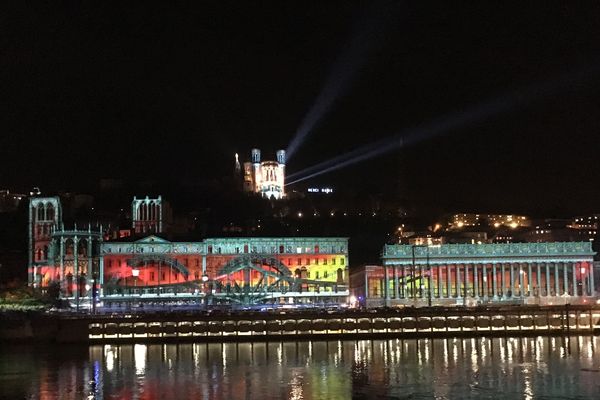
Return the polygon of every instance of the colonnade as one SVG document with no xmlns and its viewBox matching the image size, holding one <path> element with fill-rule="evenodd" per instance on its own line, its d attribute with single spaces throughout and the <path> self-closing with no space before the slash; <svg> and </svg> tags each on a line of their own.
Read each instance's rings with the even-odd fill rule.
<svg viewBox="0 0 600 400">
<path fill-rule="evenodd" d="M 547 262 L 502 262 L 480 263 L 475 262 L 451 263 L 384 264 L 383 269 L 382 290 L 378 296 L 387 299 L 465 299 L 469 298 L 484 299 L 503 299 L 536 297 L 579 296 L 595 296 L 594 273 L 592 263 L 585 261 L 549 261 Z M 370 281 L 367 276 L 365 289 L 369 296 L 374 293 L 369 287 Z"/>
</svg>

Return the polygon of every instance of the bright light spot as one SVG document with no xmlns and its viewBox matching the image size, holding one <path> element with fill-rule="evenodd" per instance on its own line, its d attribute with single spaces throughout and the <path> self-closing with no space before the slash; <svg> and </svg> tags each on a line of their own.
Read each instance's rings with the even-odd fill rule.
<svg viewBox="0 0 600 400">
<path fill-rule="evenodd" d="M 516 222 L 512 222 L 510 225 L 511 229 L 512 227 L 513 229 L 518 227 L 518 223 Z"/>
<path fill-rule="evenodd" d="M 464 225 L 464 224 L 462 221 L 457 223 L 458 227 L 463 227 Z"/>
<path fill-rule="evenodd" d="M 494 227 L 498 228 L 500 225 L 500 223 L 499 222 L 495 222 L 494 225 Z"/>
<path fill-rule="evenodd" d="M 298 212 L 297 215 L 300 219 L 303 215 L 303 213 L 302 212 Z"/>
<path fill-rule="evenodd" d="M 584 267 L 581 268 L 581 273 L 584 274 L 586 273 L 586 268 Z"/>
</svg>

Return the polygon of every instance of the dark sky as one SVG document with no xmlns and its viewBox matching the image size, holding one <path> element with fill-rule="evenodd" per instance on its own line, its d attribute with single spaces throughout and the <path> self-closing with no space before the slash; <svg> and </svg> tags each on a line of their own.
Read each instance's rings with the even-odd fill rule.
<svg viewBox="0 0 600 400">
<path fill-rule="evenodd" d="M 331 75 L 331 67 L 362 29 L 375 34 L 358 36 L 368 51 L 354 57 L 342 57 L 343 71 L 357 71 L 287 167 L 294 172 L 380 139 L 478 104 L 506 92 L 560 77 L 583 68 L 600 66 L 600 6 L 595 2 L 434 2 L 378 3 L 322 2 L 192 2 L 189 9 L 168 2 L 156 7 L 88 1 L 39 4 L 16 2 L 11 6 L 2 3 L 0 15 L 0 96 L 1 106 L 0 187 L 58 187 L 77 190 L 83 179 L 94 181 L 101 177 L 122 177 L 132 179 L 202 179 L 229 173 L 236 150 L 245 159 L 251 147 L 260 147 L 266 156 L 287 144 Z M 400 194 L 414 202 L 438 203 L 449 208 L 515 212 L 533 210 L 550 213 L 600 211 L 600 137 L 600 74 L 597 70 L 560 91 L 544 96 L 527 105 L 383 156 L 315 179 L 305 183 Z"/>
</svg>

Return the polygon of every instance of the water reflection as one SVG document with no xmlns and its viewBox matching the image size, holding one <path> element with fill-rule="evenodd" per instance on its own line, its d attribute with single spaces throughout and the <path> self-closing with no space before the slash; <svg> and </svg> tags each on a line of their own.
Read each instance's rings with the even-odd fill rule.
<svg viewBox="0 0 600 400">
<path fill-rule="evenodd" d="M 358 398 L 428 398 L 451 399 L 455 398 L 532 399 L 543 397 L 596 398 L 600 385 L 600 361 L 597 337 L 575 337 L 499 338 L 333 341 L 225 344 L 114 345 L 58 348 L 14 346 L 9 350 L 0 347 L 0 398 L 78 399 L 89 398 L 177 399 L 182 398 L 228 399 L 278 398 L 283 399 Z"/>
</svg>

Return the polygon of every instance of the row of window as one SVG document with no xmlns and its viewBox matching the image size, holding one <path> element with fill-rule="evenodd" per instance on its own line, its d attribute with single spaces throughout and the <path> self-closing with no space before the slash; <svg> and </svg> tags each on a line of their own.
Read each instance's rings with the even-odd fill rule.
<svg viewBox="0 0 600 400">
<path fill-rule="evenodd" d="M 286 246 L 282 245 L 276 246 L 253 246 L 249 247 L 247 244 L 242 247 L 235 247 L 235 253 L 239 254 L 243 252 L 245 254 L 250 253 L 254 254 L 258 253 L 269 254 L 290 254 L 294 253 L 298 254 L 305 253 L 310 253 L 319 254 L 321 250 L 319 245 L 315 245 L 314 247 L 298 247 L 294 248 L 290 245 Z M 223 248 L 219 246 L 215 248 L 209 244 L 207 250 L 208 254 L 222 254 Z M 329 253 L 343 253 L 346 251 L 344 246 L 335 247 L 337 246 L 330 246 L 331 251 Z M 330 248 L 323 249 L 326 254 Z"/>
<path fill-rule="evenodd" d="M 304 264 L 302 258 L 297 258 L 295 265 L 328 265 L 328 258 L 321 259 L 315 258 L 311 260 L 310 258 L 306 258 Z M 182 264 L 187 268 L 192 266 L 193 263 L 195 267 L 200 267 L 200 258 L 194 259 L 191 265 L 189 259 L 178 260 Z M 109 258 L 106 262 L 106 266 L 110 269 L 113 265 L 113 260 Z M 345 257 L 340 257 L 338 265 L 345 266 Z M 287 258 L 287 265 L 290 266 L 294 265 L 292 258 Z M 331 258 L 331 265 L 336 265 L 336 258 Z"/>
</svg>

